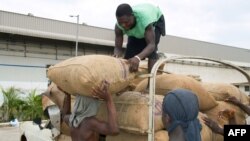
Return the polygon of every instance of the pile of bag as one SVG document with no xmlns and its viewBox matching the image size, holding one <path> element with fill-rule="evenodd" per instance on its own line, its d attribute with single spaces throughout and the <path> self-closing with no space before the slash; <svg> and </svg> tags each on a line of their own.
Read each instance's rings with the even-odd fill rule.
<svg viewBox="0 0 250 141">
<path fill-rule="evenodd" d="M 73 107 L 74 101 L 74 95 L 78 94 L 86 96 L 92 96 L 92 91 L 93 87 L 100 85 L 103 80 L 109 81 L 109 91 L 112 95 L 126 90 L 132 83 L 132 79 L 133 81 L 136 75 L 137 74 L 129 72 L 129 68 L 127 60 L 115 58 L 110 56 L 102 55 L 88 55 L 86 56 L 80 56 L 71 58 L 60 62 L 48 68 L 47 73 L 48 78 L 52 81 L 44 95 L 42 101 L 44 110 L 49 106 L 53 105 L 57 105 L 61 111 L 62 109 L 65 95 L 64 91 L 65 92 L 72 95 L 73 97 L 71 101 L 71 108 Z M 69 130 L 67 125 L 63 122 L 62 122 L 60 131 L 65 134 L 69 135 Z M 139 74 L 147 73 L 147 68 L 142 67 L 138 73 Z"/>
<path fill-rule="evenodd" d="M 200 116 L 204 114 L 216 122 L 221 126 L 228 124 L 228 118 L 224 117 L 219 118 L 219 112 L 227 109 L 235 111 L 235 116 L 237 124 L 246 124 L 246 115 L 239 107 L 232 104 L 224 101 L 230 96 L 235 96 L 240 101 L 244 104 L 249 104 L 249 98 L 236 87 L 231 84 L 223 83 L 208 83 L 202 82 L 193 77 L 188 75 L 176 74 L 169 74 L 163 73 L 165 74 L 157 75 L 156 78 L 155 91 L 156 95 L 166 95 L 169 91 L 180 88 L 188 89 L 197 95 L 199 103 L 200 111 L 199 119 L 202 124 L 202 126 L 206 132 L 202 130 L 201 134 L 203 138 L 214 141 L 223 141 L 223 136 L 212 132 L 204 123 Z M 143 92 L 147 86 L 149 80 L 143 80 L 138 83 L 137 87 L 135 87 L 134 91 Z"/>
<path fill-rule="evenodd" d="M 127 140 L 146 141 L 148 140 L 148 132 L 147 134 L 148 128 L 149 113 L 148 104 L 148 94 L 142 94 L 138 92 L 132 91 L 128 91 L 130 92 L 125 92 L 118 96 L 114 96 L 114 102 L 116 107 L 118 124 L 121 132 L 116 136 L 107 136 L 105 141 L 123 141 Z M 162 103 L 164 96 L 162 95 L 155 95 L 155 99 L 154 122 L 154 141 L 168 141 L 169 139 L 168 134 L 164 127 L 162 120 Z M 199 118 L 200 122 L 202 126 L 201 135 L 203 141 L 212 141 L 213 134 L 210 128 L 206 126 L 201 118 L 202 113 L 200 111 Z M 104 101 L 100 107 L 97 116 L 98 119 L 106 121 L 107 119 L 107 111 Z"/>
<path fill-rule="evenodd" d="M 203 141 L 222 141 L 223 137 L 217 134 L 213 133 L 209 127 L 205 125 L 203 120 L 200 117 L 205 116 L 203 113 L 210 110 L 215 109 L 220 106 L 219 102 L 211 95 L 208 92 L 203 86 L 201 82 L 197 81 L 195 78 L 184 75 L 176 74 L 160 74 L 156 76 L 156 85 L 155 89 L 156 93 L 155 98 L 154 128 L 155 140 L 160 141 L 167 141 L 169 140 L 167 132 L 164 128 L 161 117 L 162 115 L 162 101 L 165 94 L 170 91 L 176 89 L 181 88 L 188 89 L 192 91 L 197 95 L 199 102 L 200 106 L 200 110 L 199 119 L 202 126 L 201 135 Z M 145 79 L 140 81 L 133 91 L 123 93 L 119 96 L 114 96 L 114 101 L 117 109 L 118 119 L 118 123 L 121 130 L 120 134 L 116 136 L 109 136 L 105 139 L 108 141 L 113 141 L 134 140 L 147 141 L 148 119 L 148 104 L 147 106 L 148 98 L 148 94 L 142 94 L 147 87 L 148 79 Z M 98 112 L 97 117 L 102 120 L 106 120 L 107 115 L 106 110 L 106 106 L 102 105 Z M 208 114 L 209 117 L 215 120 L 212 116 Z"/>
<path fill-rule="evenodd" d="M 64 96 L 65 94 L 60 90 L 62 90 L 72 95 L 78 94 L 88 96 L 92 96 L 92 87 L 100 85 L 101 81 L 105 79 L 110 83 L 110 88 L 109 90 L 112 95 L 116 107 L 118 124 L 121 132 L 118 136 L 109 136 L 105 139 L 108 141 L 121 141 L 130 140 L 147 141 L 148 122 L 149 118 L 148 110 L 149 106 L 148 105 L 149 98 L 145 90 L 148 84 L 148 79 L 137 77 L 137 74 L 129 72 L 129 66 L 125 60 L 103 55 L 89 55 L 85 56 L 74 57 L 52 66 L 48 69 L 48 77 L 53 83 L 47 88 L 51 95 L 47 95 L 47 98 L 43 98 L 43 102 L 44 110 L 48 105 L 55 104 L 61 109 L 63 106 Z M 234 109 L 236 113 L 237 122 L 243 124 L 245 121 L 244 113 L 237 107 L 223 101 L 229 96 L 235 96 L 244 103 L 249 102 L 247 97 L 243 94 L 235 87 L 229 84 L 225 84 L 205 83 L 191 76 L 176 74 L 169 74 L 158 71 L 156 78 L 156 84 L 155 89 L 156 93 L 155 98 L 154 125 L 155 141 L 168 141 L 169 139 L 166 131 L 164 128 L 161 117 L 162 115 L 162 104 L 163 98 L 169 91 L 180 88 L 188 89 L 195 93 L 198 97 L 200 110 L 199 119 L 202 125 L 201 137 L 203 141 L 222 141 L 223 137 L 212 132 L 211 129 L 206 126 L 201 118 L 202 115 L 205 114 L 217 122 L 222 126 L 229 121 L 218 119 L 218 112 L 226 108 Z M 103 101 L 96 116 L 101 120 L 107 120 L 107 110 L 104 102 Z M 61 123 L 61 132 L 65 134 L 69 135 L 69 130 L 65 123 Z M 145 70 L 138 73 L 147 73 Z M 74 101 L 73 97 L 71 104 L 73 105 Z M 162 71 L 165 66 L 161 66 Z M 120 93 L 119 96 L 115 94 Z"/>
</svg>

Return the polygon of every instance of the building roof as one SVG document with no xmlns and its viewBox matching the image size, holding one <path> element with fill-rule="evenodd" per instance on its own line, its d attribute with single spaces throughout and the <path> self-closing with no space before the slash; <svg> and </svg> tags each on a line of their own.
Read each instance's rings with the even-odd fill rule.
<svg viewBox="0 0 250 141">
<path fill-rule="evenodd" d="M 24 35 L 25 36 L 30 36 L 42 38 L 46 38 L 59 40 L 74 41 L 76 40 L 76 24 L 68 22 L 38 17 L 34 16 L 30 14 L 27 15 L 4 11 L 0 11 L 0 32 L 4 33 Z M 172 54 L 176 54 L 188 56 L 199 56 L 206 57 L 223 60 L 227 60 L 236 62 L 240 62 L 245 65 L 249 67 L 250 61 L 250 49 L 235 48 L 237 47 L 223 45 L 201 41 L 184 38 L 177 37 L 175 36 L 167 35 L 162 37 L 160 42 L 158 46 L 159 51 Z M 79 25 L 79 42 L 94 44 L 103 45 L 107 46 L 114 47 L 114 42 L 115 36 L 113 30 L 85 25 Z"/>
</svg>

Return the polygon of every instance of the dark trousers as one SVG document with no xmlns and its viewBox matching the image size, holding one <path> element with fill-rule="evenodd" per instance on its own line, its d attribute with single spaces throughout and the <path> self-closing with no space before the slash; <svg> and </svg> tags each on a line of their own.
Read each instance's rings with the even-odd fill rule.
<svg viewBox="0 0 250 141">
<path fill-rule="evenodd" d="M 140 39 L 130 36 L 128 38 L 127 47 L 124 58 L 127 59 L 131 58 L 140 53 L 147 45 L 145 38 Z M 155 31 L 155 46 L 156 46 L 154 51 L 147 57 L 150 59 L 158 59 L 157 51 L 158 49 L 158 44 L 160 40 L 161 35 L 164 36 L 165 34 L 165 22 L 163 14 L 158 21 L 153 24 Z M 144 59 L 143 57 L 142 59 Z"/>
</svg>

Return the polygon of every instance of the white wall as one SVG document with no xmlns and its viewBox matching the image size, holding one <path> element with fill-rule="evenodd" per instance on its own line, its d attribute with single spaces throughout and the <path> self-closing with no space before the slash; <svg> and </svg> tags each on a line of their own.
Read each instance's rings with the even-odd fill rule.
<svg viewBox="0 0 250 141">
<path fill-rule="evenodd" d="M 183 64 L 176 64 L 170 63 L 172 64 L 167 64 L 165 67 L 166 70 L 170 72 L 182 74 L 186 74 L 199 75 L 203 82 L 219 82 L 232 83 L 236 83 L 247 82 L 247 80 L 244 75 L 243 75 L 239 72 L 233 69 L 227 68 L 212 67 L 187 65 Z"/>
<path fill-rule="evenodd" d="M 49 64 L 54 64 L 60 61 L 58 60 L 49 59 L 33 58 L 18 57 L 12 56 L 0 56 L 0 86 L 4 87 L 5 88 L 12 86 L 14 86 L 18 88 L 27 89 L 46 89 L 48 80 L 46 77 L 46 65 Z"/>
</svg>

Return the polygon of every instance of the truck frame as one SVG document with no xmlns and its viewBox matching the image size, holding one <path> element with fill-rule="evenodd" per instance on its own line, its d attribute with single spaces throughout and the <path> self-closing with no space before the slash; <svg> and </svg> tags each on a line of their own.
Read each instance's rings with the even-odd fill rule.
<svg viewBox="0 0 250 141">
<path fill-rule="evenodd" d="M 154 139 L 154 116 L 155 94 L 155 87 L 157 71 L 160 66 L 165 63 L 169 63 L 169 62 L 174 60 L 195 59 L 209 61 L 219 63 L 226 66 L 230 67 L 238 71 L 243 75 L 245 76 L 248 82 L 249 87 L 250 85 L 250 77 L 248 73 L 246 72 L 241 68 L 235 65 L 228 62 L 223 61 L 209 58 L 199 57 L 187 56 L 183 56 L 181 57 L 177 57 L 163 58 L 158 60 L 153 67 L 151 73 L 142 75 L 139 77 L 148 78 L 149 78 L 149 99 L 148 103 L 149 111 L 149 119 L 148 123 L 149 127 L 148 132 L 148 141 L 153 141 Z M 53 126 L 58 128 L 46 129 L 46 128 L 42 130 L 37 126 L 39 125 L 34 124 L 30 121 L 29 121 L 24 124 L 25 125 L 20 127 L 20 141 L 71 141 L 71 137 L 61 134 L 60 133 L 60 117 L 58 118 L 59 113 L 58 115 L 59 110 L 54 107 L 49 108 L 49 113 L 52 115 L 50 121 L 53 125 Z"/>
</svg>

